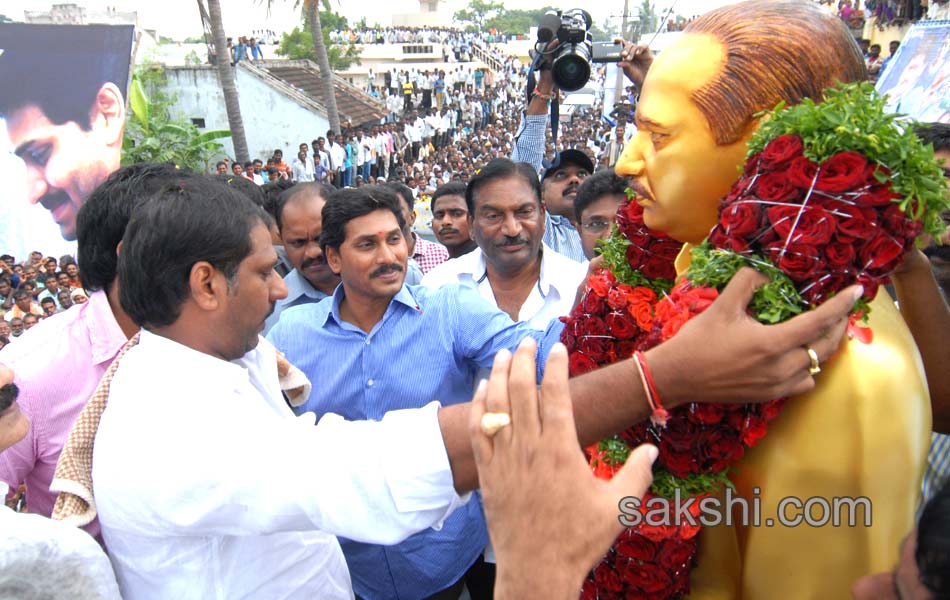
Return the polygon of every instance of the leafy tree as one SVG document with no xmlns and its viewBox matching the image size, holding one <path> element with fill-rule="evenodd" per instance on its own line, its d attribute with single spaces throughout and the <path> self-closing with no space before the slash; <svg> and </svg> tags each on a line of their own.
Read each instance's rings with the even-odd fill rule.
<svg viewBox="0 0 950 600">
<path fill-rule="evenodd" d="M 640 30 L 643 32 L 654 32 L 658 30 L 659 25 L 655 2 L 650 2 L 650 0 L 643 0 L 639 10 L 640 22 Z"/>
<path fill-rule="evenodd" d="M 485 24 L 484 28 L 487 29 L 495 28 L 502 33 L 517 35 L 522 35 L 527 34 L 530 28 L 538 25 L 542 16 L 547 12 L 555 9 L 549 5 L 542 8 L 527 10 L 517 9 L 507 10 L 503 9 L 496 15 L 488 19 Z"/>
<path fill-rule="evenodd" d="M 619 27 L 613 22 L 611 18 L 606 17 L 601 25 L 593 23 L 590 29 L 591 36 L 594 41 L 612 41 L 618 37 L 622 37 Z"/>
<path fill-rule="evenodd" d="M 230 132 L 225 130 L 201 132 L 190 122 L 171 116 L 169 109 L 174 103 L 174 98 L 166 93 L 164 69 L 157 65 L 149 65 L 137 69 L 133 76 L 129 92 L 129 110 L 123 141 L 122 164 L 126 165 L 144 161 L 155 162 L 168 162 L 200 172 L 208 172 L 212 159 L 218 155 L 223 147 L 217 140 L 231 136 Z"/>
<path fill-rule="evenodd" d="M 342 30 L 348 28 L 346 17 L 327 11 L 321 11 L 321 26 L 323 30 L 323 38 L 327 51 L 330 67 L 332 71 L 344 70 L 355 64 L 359 64 L 360 49 L 354 44 L 332 44 L 329 37 L 329 32 L 333 30 Z M 276 51 L 280 56 L 285 56 L 289 59 L 307 59 L 316 61 L 313 38 L 309 24 L 305 18 L 302 27 L 296 27 L 292 32 L 283 34 L 279 45 Z"/>
<path fill-rule="evenodd" d="M 454 14 L 453 19 L 460 23 L 466 24 L 479 30 L 485 30 L 487 21 L 505 11 L 504 5 L 500 2 L 493 0 L 470 0 L 468 9 L 459 10 Z"/>
<path fill-rule="evenodd" d="M 187 44 L 196 43 L 204 44 L 206 40 L 202 37 L 188 37 L 183 40 L 183 43 Z"/>
</svg>

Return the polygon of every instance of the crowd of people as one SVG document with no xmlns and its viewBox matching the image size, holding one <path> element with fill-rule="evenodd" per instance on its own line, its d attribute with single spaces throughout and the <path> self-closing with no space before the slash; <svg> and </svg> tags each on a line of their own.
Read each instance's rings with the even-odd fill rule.
<svg viewBox="0 0 950 600">
<path fill-rule="evenodd" d="M 40 251 L 33 251 L 25 261 L 17 262 L 16 258 L 8 254 L 0 255 L 0 343 L 0 349 L 33 327 L 40 321 L 66 310 L 75 304 L 83 304 L 88 297 L 82 286 L 75 258 L 70 255 L 64 255 L 58 259 L 52 256 L 44 257 Z"/>
<path fill-rule="evenodd" d="M 79 257 L 0 256 L 1 327 L 0 388 L 0 487 L 25 515 L 0 508 L 0 559 L 0 595 L 18 585 L 69 598 L 327 598 L 459 600 L 465 589 L 471 599 L 576 597 L 588 572 L 620 534 L 618 499 L 645 496 L 658 450 L 649 444 L 637 448 L 611 483 L 597 481 L 579 449 L 648 419 L 666 406 L 751 403 L 827 390 L 836 361 L 861 360 L 861 351 L 838 352 L 852 324 L 847 315 L 863 291 L 857 285 L 781 325 L 761 325 L 746 314 L 762 275 L 742 269 L 709 307 L 663 344 L 569 380 L 564 318 L 578 302 L 630 189 L 674 222 L 696 222 L 720 202 L 707 183 L 735 180 L 746 149 L 720 131 L 689 90 L 697 78 L 721 84 L 719 70 L 702 71 L 722 24 L 779 26 L 772 4 L 755 0 L 693 22 L 712 31 L 683 41 L 654 65 L 648 49 L 626 41 L 620 66 L 631 85 L 621 106 L 607 115 L 599 104 L 551 127 L 551 101 L 558 93 L 550 70 L 541 71 L 529 96 L 524 65 L 503 56 L 501 71 L 385 72 L 369 84 L 390 107 L 385 122 L 325 132 L 296 146 L 246 163 L 222 159 L 208 175 L 166 164 L 131 164 L 112 173 L 84 200 L 74 223 Z M 859 551 L 808 547 L 809 557 L 779 553 L 734 577 L 761 577 L 774 597 L 826 597 L 886 598 L 947 597 L 950 446 L 934 437 L 938 460 L 932 461 L 919 525 L 884 531 Z M 914 249 L 895 278 L 899 299 L 910 329 L 895 315 L 905 341 L 918 340 L 933 401 L 934 431 L 950 432 L 950 397 L 945 386 L 946 356 L 928 340 L 950 329 L 950 315 L 925 254 Z M 836 44 L 850 63 L 827 70 L 826 77 L 865 70 L 852 40 L 831 27 L 827 40 L 780 64 L 788 78 L 818 78 L 814 63 L 827 62 Z M 335 31 L 358 43 L 452 39 L 462 57 L 467 37 L 450 29 Z M 935 125 L 918 131 L 937 151 L 950 155 L 950 127 Z M 817 479 L 820 466 L 842 458 L 821 454 L 784 457 Z M 792 92 L 767 90 L 761 106 L 743 106 L 736 129 Z M 420 198 L 428 201 L 435 243 L 419 235 L 415 227 Z M 630 112 L 640 89 L 653 91 L 650 112 L 634 128 Z M 735 36 L 733 58 L 773 47 L 745 34 Z M 808 558 L 847 575 L 789 571 L 787 564 Z M 823 18 L 801 2 L 797 19 L 805 29 Z M 752 80 L 726 86 L 728 94 L 753 96 Z M 626 143 L 627 173 L 609 165 Z M 894 508 L 875 503 L 875 523 L 886 522 Z M 847 536 L 841 527 L 821 534 Z M 877 469 L 864 479 L 887 478 Z"/>
</svg>

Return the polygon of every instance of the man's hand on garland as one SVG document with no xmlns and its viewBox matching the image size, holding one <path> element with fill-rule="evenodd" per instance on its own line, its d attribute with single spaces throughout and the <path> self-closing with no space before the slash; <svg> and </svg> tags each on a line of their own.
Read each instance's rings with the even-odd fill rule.
<svg viewBox="0 0 950 600">
<path fill-rule="evenodd" d="M 749 268 L 740 270 L 709 309 L 685 324 L 675 337 L 651 350 L 646 355 L 664 404 L 668 408 L 690 402 L 740 403 L 759 402 L 806 393 L 815 386 L 815 378 L 809 374 L 810 359 L 807 351 L 809 347 L 816 352 L 820 363 L 827 361 L 836 351 L 848 325 L 848 313 L 862 293 L 860 286 L 852 286 L 814 310 L 777 325 L 762 325 L 748 315 L 746 309 L 756 289 L 767 281 L 764 276 Z"/>
</svg>

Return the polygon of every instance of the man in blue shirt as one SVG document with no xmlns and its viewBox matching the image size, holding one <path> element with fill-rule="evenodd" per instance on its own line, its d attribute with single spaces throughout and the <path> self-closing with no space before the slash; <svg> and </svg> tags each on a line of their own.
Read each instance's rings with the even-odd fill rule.
<svg viewBox="0 0 950 600">
<path fill-rule="evenodd" d="M 327 198 L 335 191 L 325 183 L 300 183 L 281 193 L 277 201 L 276 216 L 277 225 L 286 254 L 294 268 L 283 278 L 288 290 L 286 298 L 277 301 L 274 310 L 265 322 L 265 333 L 275 325 L 285 309 L 302 304 L 318 302 L 332 293 L 341 280 L 328 267 L 318 240 L 322 231 L 322 210 Z"/>
<path fill-rule="evenodd" d="M 330 268 L 343 279 L 330 300 L 287 310 L 267 337 L 325 393 L 315 392 L 299 410 L 339 414 L 349 419 L 380 419 L 391 410 L 420 407 L 436 399 L 446 406 L 469 401 L 479 367 L 490 367 L 496 352 L 502 349 L 514 350 L 524 337 L 536 337 L 543 357 L 559 336 L 562 324 L 555 321 L 545 334 L 517 324 L 470 289 L 452 285 L 434 291 L 404 284 L 407 256 L 403 215 L 395 193 L 378 185 L 336 192 L 324 206 L 321 242 Z M 354 589 L 362 598 L 427 598 L 443 591 L 445 597 L 458 598 L 466 573 L 472 568 L 484 570 L 479 557 L 488 540 L 482 509 L 474 501 L 456 511 L 439 531 L 427 530 L 395 546 L 385 547 L 340 540 L 351 573 Z"/>
</svg>

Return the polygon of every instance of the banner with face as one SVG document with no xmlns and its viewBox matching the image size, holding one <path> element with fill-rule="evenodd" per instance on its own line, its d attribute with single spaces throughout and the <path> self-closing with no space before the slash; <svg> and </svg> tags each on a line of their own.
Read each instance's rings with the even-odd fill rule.
<svg viewBox="0 0 950 600">
<path fill-rule="evenodd" d="M 21 258 L 35 249 L 50 256 L 74 252 L 77 214 L 90 193 L 119 166 L 126 112 L 125 101 L 133 37 L 133 26 L 0 24 L 0 123 L 0 221 L 0 250 Z"/>
</svg>

